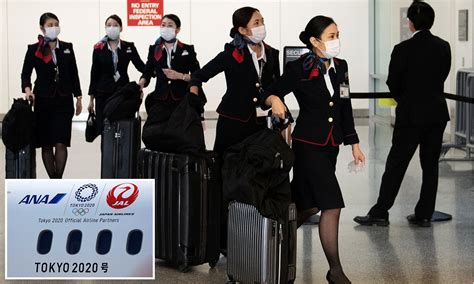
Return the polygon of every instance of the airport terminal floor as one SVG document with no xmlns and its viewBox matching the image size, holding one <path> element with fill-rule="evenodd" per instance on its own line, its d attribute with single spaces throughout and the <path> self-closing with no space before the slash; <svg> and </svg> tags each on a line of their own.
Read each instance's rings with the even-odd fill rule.
<svg viewBox="0 0 474 284">
<path fill-rule="evenodd" d="M 395 204 L 390 213 L 390 227 L 362 227 L 353 222 L 353 217 L 357 215 L 365 215 L 376 200 L 386 159 L 391 143 L 391 126 L 362 119 L 356 121 L 362 149 L 368 159 L 365 169 L 358 173 L 349 173 L 347 166 L 352 158 L 350 147 L 345 147 L 340 150 L 337 168 L 337 174 L 344 196 L 346 208 L 342 211 L 339 236 L 341 260 L 346 273 L 352 283 L 474 283 L 474 187 L 473 162 L 441 162 L 436 209 L 453 215 L 453 220 L 439 223 L 433 223 L 431 227 L 425 228 L 409 225 L 405 217 L 412 213 L 420 191 L 421 181 L 421 170 L 417 152 L 410 165 Z M 303 225 L 297 232 L 297 274 L 296 283 L 326 283 L 325 277 L 328 267 L 319 239 L 317 225 Z M 72 146 L 69 150 L 69 156 L 64 178 L 100 178 L 100 139 L 91 144 L 84 141 L 85 122 L 73 122 Z M 161 262 L 156 263 L 156 283 L 226 283 L 226 258 L 221 258 L 218 264 L 213 270 L 207 265 L 193 267 L 191 271 L 183 274 Z M 215 121 L 207 121 L 206 140 L 208 148 L 212 148 L 215 131 Z M 0 258 L 0 283 L 31 283 L 36 281 L 4 281 L 4 258 Z M 38 179 L 47 177 L 38 151 L 37 156 L 37 167 Z M 4 254 L 4 233 L 2 229 L 0 243 L 0 252 Z M 86 281 L 81 283 L 116 283 L 119 281 Z M 44 281 L 40 283 L 73 283 L 77 281 Z M 4 210 L 0 210 L 1 227 L 4 228 Z M 0 157 L 5 156 L 3 143 L 0 147 Z M 4 169 L 4 159 L 0 159 L 0 168 Z M 141 281 L 121 281 L 120 283 L 138 283 Z M 1 193 L 0 201 L 3 205 L 5 195 Z M 4 170 L 0 172 L 0 178 L 4 181 Z M 449 156 L 463 153 L 448 152 Z"/>
</svg>

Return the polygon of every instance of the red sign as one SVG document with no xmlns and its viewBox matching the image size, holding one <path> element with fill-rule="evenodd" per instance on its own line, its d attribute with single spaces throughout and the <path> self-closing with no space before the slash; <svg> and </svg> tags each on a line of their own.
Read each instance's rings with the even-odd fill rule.
<svg viewBox="0 0 474 284">
<path fill-rule="evenodd" d="M 128 26 L 160 26 L 163 13 L 163 0 L 127 0 L 127 10 Z"/>
<path fill-rule="evenodd" d="M 107 196 L 107 202 L 109 206 L 115 209 L 121 209 L 127 207 L 133 203 L 137 199 L 139 191 L 137 185 L 130 183 L 123 183 L 116 186 L 110 190 Z M 125 197 L 126 193 L 129 196 Z"/>
</svg>

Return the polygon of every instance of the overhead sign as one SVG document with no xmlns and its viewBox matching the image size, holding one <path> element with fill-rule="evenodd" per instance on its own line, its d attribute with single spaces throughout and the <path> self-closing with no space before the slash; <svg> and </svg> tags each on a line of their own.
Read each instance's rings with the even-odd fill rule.
<svg viewBox="0 0 474 284">
<path fill-rule="evenodd" d="M 6 279 L 106 279 L 114 278 L 127 279 L 154 279 L 155 266 L 154 253 L 154 180 L 121 179 L 87 180 L 42 180 L 12 179 L 6 181 L 6 236 L 5 240 L 6 256 L 5 267 Z"/>
<path fill-rule="evenodd" d="M 163 13 L 163 0 L 127 0 L 127 8 L 128 26 L 160 26 Z"/>
</svg>

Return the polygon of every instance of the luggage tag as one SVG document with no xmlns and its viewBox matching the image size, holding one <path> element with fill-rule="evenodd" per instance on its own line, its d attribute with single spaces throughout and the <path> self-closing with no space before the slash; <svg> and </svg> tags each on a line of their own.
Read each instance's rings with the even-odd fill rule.
<svg viewBox="0 0 474 284">
<path fill-rule="evenodd" d="M 262 110 L 262 108 L 260 107 L 256 107 L 256 116 L 259 117 L 267 117 L 268 115 L 269 110 Z"/>
<path fill-rule="evenodd" d="M 350 89 L 348 84 L 344 83 L 343 82 L 340 86 L 340 98 L 343 99 L 350 99 Z"/>
<path fill-rule="evenodd" d="M 116 71 L 114 75 L 114 79 L 116 83 L 120 78 L 121 77 L 118 71 Z"/>
</svg>

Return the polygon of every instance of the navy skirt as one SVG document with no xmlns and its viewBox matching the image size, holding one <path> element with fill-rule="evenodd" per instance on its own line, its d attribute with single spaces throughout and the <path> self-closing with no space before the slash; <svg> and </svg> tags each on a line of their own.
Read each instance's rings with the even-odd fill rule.
<svg viewBox="0 0 474 284">
<path fill-rule="evenodd" d="M 53 146 L 58 143 L 63 144 L 69 147 L 71 143 L 72 120 L 74 113 L 73 96 L 57 96 L 55 97 L 48 98 L 40 97 L 36 97 L 35 104 L 35 111 L 34 111 L 36 120 L 35 123 L 35 144 L 36 148 L 42 147 Z"/>
<path fill-rule="evenodd" d="M 340 187 L 335 174 L 337 157 L 339 151 L 339 147 L 329 146 L 318 146 L 305 143 L 299 141 L 293 140 L 293 148 L 295 155 L 295 161 L 293 169 L 292 192 L 292 197 L 299 211 L 313 208 L 317 208 L 321 210 L 341 208 L 345 207 Z"/>
</svg>

